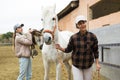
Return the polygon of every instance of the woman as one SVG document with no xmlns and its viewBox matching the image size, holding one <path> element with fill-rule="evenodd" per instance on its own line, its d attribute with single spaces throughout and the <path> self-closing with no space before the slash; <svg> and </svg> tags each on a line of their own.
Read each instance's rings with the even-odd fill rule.
<svg viewBox="0 0 120 80">
<path fill-rule="evenodd" d="M 14 32 L 15 30 L 14 37 L 14 46 L 16 55 L 19 59 L 19 63 L 20 67 L 19 75 L 17 79 L 18 80 L 23 80 L 26 75 L 26 80 L 30 80 L 32 75 L 31 64 L 30 49 L 30 47 L 32 43 L 32 35 L 31 34 L 32 30 L 28 30 L 30 31 L 28 33 L 23 35 L 23 31 L 22 26 L 23 28 L 24 24 L 16 24 L 14 27 Z"/>
<path fill-rule="evenodd" d="M 72 35 L 69 41 L 67 48 L 63 48 L 58 44 L 56 44 L 56 48 L 64 52 L 68 53 L 72 51 L 72 67 L 73 79 L 76 80 L 91 80 L 92 78 L 92 65 L 94 61 L 95 58 L 96 65 L 96 69 L 99 70 L 100 70 L 100 66 L 98 60 L 99 55 L 98 52 L 98 41 L 95 35 L 95 34 L 92 33 L 87 31 L 86 26 L 87 19 L 82 15 L 79 16 L 76 17 L 75 25 L 76 23 L 76 28 L 79 29 L 79 32 L 75 33 L 77 34 Z"/>
</svg>

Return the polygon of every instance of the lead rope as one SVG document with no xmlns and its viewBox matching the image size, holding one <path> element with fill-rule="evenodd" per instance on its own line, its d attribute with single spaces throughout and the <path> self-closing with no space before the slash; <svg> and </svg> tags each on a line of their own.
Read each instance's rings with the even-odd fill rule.
<svg viewBox="0 0 120 80">
<path fill-rule="evenodd" d="M 100 80 L 100 70 L 98 71 L 93 72 L 93 75 L 92 80 Z"/>
<path fill-rule="evenodd" d="M 31 46 L 31 50 L 30 54 L 32 58 L 34 58 L 33 55 L 33 49 L 35 49 L 35 45 L 33 43 Z"/>
<path fill-rule="evenodd" d="M 98 80 L 100 80 L 100 70 L 96 71 L 98 72 Z"/>
<path fill-rule="evenodd" d="M 62 71 L 64 76 L 65 76 L 64 79 L 65 80 L 69 79 L 68 78 L 67 72 L 66 72 L 64 63 L 63 62 L 62 56 L 60 55 L 58 49 L 57 50 L 57 54 L 58 52 L 57 58 L 58 56 L 58 61 L 60 62 Z M 52 33 L 54 34 L 55 31 L 57 27 L 56 24 Z M 55 21 L 55 25 L 56 23 L 56 19 L 54 19 Z M 53 34 L 53 38 L 54 40 L 54 36 Z M 56 42 L 54 41 L 53 41 L 54 43 Z"/>
<path fill-rule="evenodd" d="M 57 50 L 58 56 L 57 54 L 58 58 L 59 63 L 60 61 L 62 71 L 64 76 L 66 76 L 62 79 L 67 80 L 68 78 L 68 77 L 67 73 L 65 69 L 65 66 L 63 62 L 62 56 L 58 53 L 58 48 Z"/>
</svg>

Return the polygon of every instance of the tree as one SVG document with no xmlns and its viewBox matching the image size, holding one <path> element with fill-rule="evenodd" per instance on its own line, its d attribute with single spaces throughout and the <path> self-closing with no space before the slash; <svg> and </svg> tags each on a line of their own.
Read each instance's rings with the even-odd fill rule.
<svg viewBox="0 0 120 80">
<path fill-rule="evenodd" d="M 12 32 L 7 32 L 7 33 L 2 35 L 3 40 L 4 39 L 7 39 L 12 38 L 13 34 Z"/>
<path fill-rule="evenodd" d="M 11 39 L 13 35 L 13 33 L 12 32 L 8 32 L 6 33 L 1 35 L 1 41 L 4 42 L 12 42 Z"/>
</svg>

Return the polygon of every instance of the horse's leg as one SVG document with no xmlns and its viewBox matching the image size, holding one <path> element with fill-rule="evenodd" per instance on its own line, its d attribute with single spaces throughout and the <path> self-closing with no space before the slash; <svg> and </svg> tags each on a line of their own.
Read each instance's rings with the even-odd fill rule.
<svg viewBox="0 0 120 80">
<path fill-rule="evenodd" d="M 61 80 L 61 64 L 60 63 L 56 63 L 56 80 Z"/>
<path fill-rule="evenodd" d="M 66 61 L 64 62 L 68 75 L 68 80 L 71 80 L 71 66 L 68 61 Z"/>
<path fill-rule="evenodd" d="M 49 80 L 49 75 L 48 77 L 49 71 L 49 62 L 47 60 L 43 59 L 44 68 L 45 72 L 44 75 L 44 80 Z"/>
</svg>

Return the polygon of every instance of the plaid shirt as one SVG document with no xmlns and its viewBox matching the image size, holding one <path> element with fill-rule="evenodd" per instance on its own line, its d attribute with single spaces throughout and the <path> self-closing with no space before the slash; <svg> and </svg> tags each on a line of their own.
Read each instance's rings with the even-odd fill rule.
<svg viewBox="0 0 120 80">
<path fill-rule="evenodd" d="M 68 53 L 72 51 L 72 64 L 76 67 L 82 69 L 86 69 L 92 66 L 92 65 L 94 61 L 94 57 L 95 59 L 99 57 L 98 52 L 98 42 L 97 38 L 93 33 L 89 32 L 87 32 L 83 35 L 79 34 L 81 33 L 79 32 L 77 33 L 72 36 L 71 37 L 69 41 L 69 43 L 67 47 L 66 49 L 65 47 L 65 52 Z"/>
</svg>

